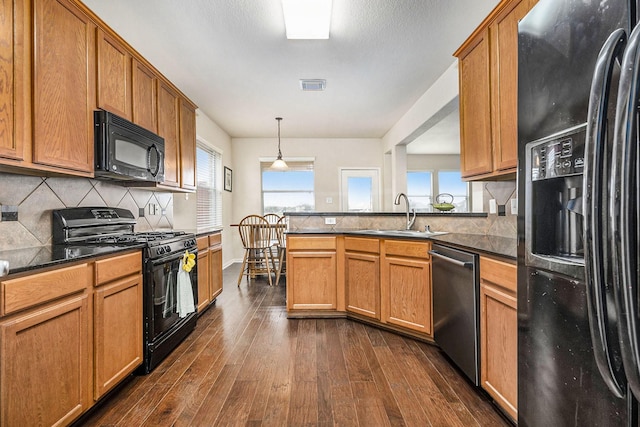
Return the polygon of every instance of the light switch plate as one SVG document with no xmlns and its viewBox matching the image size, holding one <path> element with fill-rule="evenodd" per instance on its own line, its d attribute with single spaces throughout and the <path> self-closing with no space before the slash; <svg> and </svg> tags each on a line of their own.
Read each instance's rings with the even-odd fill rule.
<svg viewBox="0 0 640 427">
<path fill-rule="evenodd" d="M 518 213 L 518 200 L 516 199 L 512 199 L 510 200 L 511 210 L 511 214 L 513 215 L 517 215 Z"/>
<path fill-rule="evenodd" d="M 332 197 L 326 197 L 326 204 L 332 204 L 333 202 L 333 201 Z"/>
<path fill-rule="evenodd" d="M 336 218 L 334 217 L 326 217 L 325 220 L 325 224 L 328 225 L 335 225 L 336 223 Z"/>
<path fill-rule="evenodd" d="M 496 214 L 497 212 L 497 204 L 495 199 L 490 199 L 489 202 L 489 213 L 492 214 Z"/>
</svg>

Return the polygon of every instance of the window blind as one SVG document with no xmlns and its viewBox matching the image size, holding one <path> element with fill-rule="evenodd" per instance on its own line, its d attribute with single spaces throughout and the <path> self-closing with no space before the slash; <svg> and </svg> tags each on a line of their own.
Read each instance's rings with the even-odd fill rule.
<svg viewBox="0 0 640 427">
<path fill-rule="evenodd" d="M 217 151 L 199 142 L 198 141 L 196 149 L 197 161 L 196 165 L 197 177 L 197 231 L 205 231 L 222 226 L 222 155 Z"/>
</svg>

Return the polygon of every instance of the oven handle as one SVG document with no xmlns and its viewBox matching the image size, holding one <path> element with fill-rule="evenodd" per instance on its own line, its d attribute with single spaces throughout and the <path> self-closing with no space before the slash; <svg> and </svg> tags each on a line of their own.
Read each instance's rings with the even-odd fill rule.
<svg viewBox="0 0 640 427">
<path fill-rule="evenodd" d="M 184 252 L 180 252 L 178 253 L 174 253 L 158 259 L 149 260 L 149 261 L 152 266 L 156 266 L 182 258 L 184 256 Z M 189 251 L 189 253 L 197 255 L 198 252 L 196 247 L 192 248 L 186 248 L 184 249 Z"/>
</svg>

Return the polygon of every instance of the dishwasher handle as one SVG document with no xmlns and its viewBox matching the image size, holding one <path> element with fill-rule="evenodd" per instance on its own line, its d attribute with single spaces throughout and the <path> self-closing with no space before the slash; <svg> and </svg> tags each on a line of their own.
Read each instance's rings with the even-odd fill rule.
<svg viewBox="0 0 640 427">
<path fill-rule="evenodd" d="M 472 269 L 475 263 L 471 262 L 464 262 L 450 257 L 440 253 L 434 250 L 429 250 L 429 254 L 433 256 L 441 259 L 445 261 L 456 265 L 462 267 Z"/>
</svg>

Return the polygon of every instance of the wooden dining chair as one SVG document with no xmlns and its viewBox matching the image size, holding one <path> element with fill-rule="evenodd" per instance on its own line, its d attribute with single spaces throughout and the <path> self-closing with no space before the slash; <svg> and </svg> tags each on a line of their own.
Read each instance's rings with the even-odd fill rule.
<svg viewBox="0 0 640 427">
<path fill-rule="evenodd" d="M 281 217 L 280 219 L 273 228 L 277 243 L 275 245 L 277 252 L 277 262 L 276 281 L 275 285 L 278 286 L 280 278 L 283 273 L 286 274 L 286 270 L 285 266 L 286 262 L 286 239 L 285 232 L 287 223 L 286 222 L 286 217 Z"/>
<path fill-rule="evenodd" d="M 271 249 L 271 242 L 272 232 L 270 224 L 261 215 L 249 215 L 241 220 L 238 227 L 242 243 L 245 251 L 241 268 L 238 280 L 238 287 L 240 285 L 243 275 L 247 274 L 247 283 L 258 274 L 267 274 L 269 285 L 273 285 L 271 277 L 272 268 Z"/>
<path fill-rule="evenodd" d="M 272 213 L 268 213 L 263 216 L 268 223 L 271 224 L 277 224 L 278 222 L 282 217 L 279 215 Z"/>
</svg>

